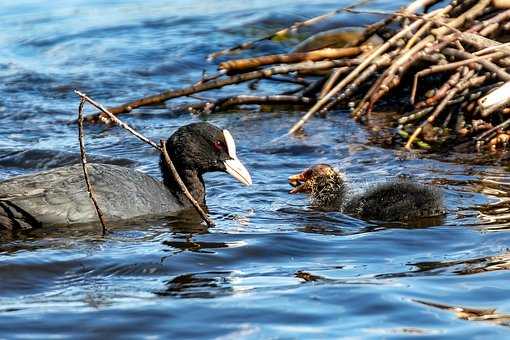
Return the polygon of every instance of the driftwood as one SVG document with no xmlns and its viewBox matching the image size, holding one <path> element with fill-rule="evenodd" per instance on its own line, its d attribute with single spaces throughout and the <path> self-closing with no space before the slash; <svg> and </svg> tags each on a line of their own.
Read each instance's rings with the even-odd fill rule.
<svg viewBox="0 0 510 340">
<path fill-rule="evenodd" d="M 185 105 L 193 112 L 209 113 L 240 105 L 258 105 L 297 104 L 310 107 L 289 130 L 288 136 L 302 129 L 308 120 L 317 115 L 323 115 L 334 109 L 351 109 L 352 118 L 368 124 L 376 111 L 392 110 L 391 102 L 397 102 L 399 110 L 395 115 L 394 125 L 388 126 L 395 134 L 395 140 L 408 148 L 433 149 L 447 143 L 465 143 L 467 138 L 477 144 L 478 148 L 492 150 L 505 146 L 510 126 L 504 115 L 510 112 L 510 100 L 506 85 L 498 90 L 502 83 L 510 82 L 510 43 L 505 43 L 503 38 L 510 28 L 510 3 L 505 0 L 416 0 L 406 7 L 392 13 L 360 10 L 357 3 L 293 25 L 264 37 L 211 54 L 210 59 L 249 49 L 270 39 L 283 39 L 304 27 L 308 27 L 341 13 L 356 15 L 376 15 L 385 17 L 361 30 L 352 40 L 339 42 L 333 46 L 346 46 L 339 48 L 322 48 L 301 52 L 293 52 L 222 61 L 217 74 L 204 77 L 193 85 L 138 99 L 109 109 L 115 115 L 126 113 L 143 106 L 159 104 L 178 97 L 192 97 L 200 102 Z M 287 83 L 292 87 L 283 92 L 263 96 L 257 93 L 237 94 L 224 98 L 216 98 L 213 94 L 209 99 L 199 98 L 196 94 L 245 83 L 258 87 L 266 84 L 260 80 L 269 80 Z M 113 122 L 108 114 L 101 112 L 86 118 L 89 121 Z M 370 45 L 376 35 L 381 44 Z"/>
<path fill-rule="evenodd" d="M 142 98 L 116 107 L 108 108 L 108 111 L 113 115 L 117 115 L 123 113 L 127 113 L 139 107 L 159 104 L 170 99 L 187 96 L 197 93 L 220 88 L 226 86 L 257 79 L 268 78 L 278 74 L 285 74 L 300 71 L 308 71 L 325 70 L 340 66 L 351 65 L 357 63 L 355 60 L 334 60 L 332 61 L 306 62 L 295 64 L 277 66 L 232 76 L 225 79 L 216 79 L 208 82 L 204 82 L 181 89 L 172 91 L 167 91 L 154 95 Z M 107 123 L 111 123 L 111 117 L 103 112 L 87 117 L 88 121 L 93 122 L 98 120 Z"/>
<path fill-rule="evenodd" d="M 302 96 L 288 95 L 257 96 L 252 95 L 241 95 L 237 96 L 233 96 L 214 99 L 203 99 L 198 103 L 185 105 L 177 109 L 183 109 L 192 112 L 199 112 L 203 114 L 208 114 L 235 106 L 244 105 L 309 105 L 314 103 L 314 99 Z"/>
<path fill-rule="evenodd" d="M 306 61 L 317 61 L 327 59 L 337 59 L 347 57 L 353 57 L 369 50 L 371 48 L 367 46 L 361 46 L 359 47 L 335 48 L 326 48 L 314 51 L 308 52 L 284 54 L 272 55 L 258 57 L 245 59 L 232 60 L 220 63 L 219 68 L 226 71 L 234 71 L 238 72 L 243 70 L 247 70 L 266 65 L 282 63 L 294 63 Z"/>
</svg>

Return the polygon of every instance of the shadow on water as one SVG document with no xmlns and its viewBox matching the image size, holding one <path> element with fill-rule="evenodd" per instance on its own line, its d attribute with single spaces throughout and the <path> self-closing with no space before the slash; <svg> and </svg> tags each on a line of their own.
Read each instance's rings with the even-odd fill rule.
<svg viewBox="0 0 510 340">
<path fill-rule="evenodd" d="M 418 268 L 414 273 L 429 273 L 436 276 L 440 271 L 443 276 L 448 272 L 458 275 L 468 275 L 494 271 L 506 270 L 510 269 L 510 252 L 498 255 L 471 259 L 466 259 L 455 261 L 424 262 L 410 264 Z"/>
<path fill-rule="evenodd" d="M 7 241 L 11 240 L 36 242 L 40 241 L 44 243 L 49 239 L 78 239 L 82 238 L 95 240 L 99 242 L 107 242 L 109 237 L 114 238 L 123 238 L 125 234 L 129 238 L 132 231 L 146 230 L 153 228 L 161 232 L 170 232 L 176 235 L 182 235 L 191 239 L 192 235 L 196 235 L 208 233 L 208 227 L 202 223 L 200 218 L 194 210 L 184 210 L 173 216 L 167 216 L 163 217 L 155 216 L 147 217 L 134 220 L 111 222 L 107 223 L 108 231 L 105 239 L 101 235 L 102 226 L 98 223 L 76 224 L 72 226 L 48 226 L 26 230 L 10 230 L 0 229 L 1 235 L 3 241 L 0 245 L 0 252 L 3 246 L 11 246 Z M 22 244 L 20 241 L 15 243 Z"/>
<path fill-rule="evenodd" d="M 232 272 L 207 272 L 203 273 L 199 273 L 180 275 L 165 282 L 165 289 L 154 293 L 160 296 L 183 298 L 216 298 L 233 294 L 234 291 L 229 278 Z"/>
<path fill-rule="evenodd" d="M 431 228 L 437 226 L 441 226 L 445 220 L 445 216 L 437 216 L 424 218 L 420 218 L 407 221 L 395 222 L 373 221 L 366 221 L 338 212 L 325 211 L 315 208 L 305 208 L 307 209 L 287 207 L 289 208 L 281 208 L 276 211 L 279 216 L 289 216 L 296 230 L 301 232 L 335 236 L 343 236 L 361 234 L 381 231 L 387 229 L 410 229 Z"/>
<path fill-rule="evenodd" d="M 208 253 L 214 253 L 213 249 L 223 248 L 227 248 L 230 246 L 226 243 L 222 242 L 194 242 L 191 235 L 185 239 L 187 240 L 181 241 L 177 240 L 167 241 L 163 241 L 162 243 L 167 246 L 171 247 L 173 252 L 176 253 L 183 251 L 201 252 Z"/>
</svg>

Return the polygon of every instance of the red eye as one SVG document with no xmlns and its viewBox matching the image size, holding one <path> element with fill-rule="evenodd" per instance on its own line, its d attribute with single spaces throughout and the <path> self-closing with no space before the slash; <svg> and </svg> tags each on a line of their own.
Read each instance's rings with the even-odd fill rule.
<svg viewBox="0 0 510 340">
<path fill-rule="evenodd" d="M 213 143 L 214 148 L 218 151 L 224 151 L 224 144 L 220 141 L 218 140 Z"/>
</svg>

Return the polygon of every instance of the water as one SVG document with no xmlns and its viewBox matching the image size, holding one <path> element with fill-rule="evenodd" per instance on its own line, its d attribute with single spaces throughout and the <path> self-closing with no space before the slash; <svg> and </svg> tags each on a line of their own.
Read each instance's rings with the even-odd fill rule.
<svg viewBox="0 0 510 340">
<path fill-rule="evenodd" d="M 145 108 L 123 118 L 152 139 L 166 138 L 178 126 L 203 119 L 230 129 L 238 141 L 238 153 L 253 175 L 254 186 L 245 189 L 225 174 L 207 174 L 208 203 L 217 227 L 208 229 L 193 222 L 175 219 L 117 227 L 103 239 L 94 228 L 47 229 L 4 239 L 0 245 L 0 338 L 26 338 L 130 336 L 136 337 L 301 338 L 443 336 L 508 336 L 504 314 L 510 314 L 508 209 L 510 177 L 503 165 L 462 164 L 450 156 L 449 161 L 419 158 L 373 145 L 365 131 L 341 111 L 309 122 L 306 136 L 269 142 L 284 133 L 302 113 L 289 108 L 272 112 L 242 109 L 204 117 L 173 113 L 165 107 Z M 75 162 L 78 149 L 75 124 L 67 124 L 75 117 L 78 101 L 71 89 L 78 88 L 107 105 L 195 82 L 204 68 L 213 73 L 214 65 L 203 65 L 207 54 L 285 26 L 297 20 L 342 6 L 348 1 L 256 1 L 250 2 L 154 1 L 32 1 L 2 2 L 0 13 L 0 179 Z M 409 173 L 420 181 L 439 185 L 445 191 L 448 213 L 441 225 L 429 227 L 394 227 L 364 222 L 339 213 L 326 213 L 308 209 L 306 197 L 288 195 L 287 177 L 316 162 L 328 162 L 348 172 L 350 182 L 362 185 Z M 156 153 L 118 128 L 87 126 L 87 152 L 101 161 L 111 161 L 158 176 Z M 351 25 L 366 23 L 371 18 L 341 15 L 333 23 Z M 477 311 L 461 315 L 447 306 L 496 310 L 500 317 Z M 405 2 L 378 1 L 371 8 L 389 10 Z M 258 53 L 282 50 L 287 46 L 269 43 L 259 48 Z"/>
</svg>

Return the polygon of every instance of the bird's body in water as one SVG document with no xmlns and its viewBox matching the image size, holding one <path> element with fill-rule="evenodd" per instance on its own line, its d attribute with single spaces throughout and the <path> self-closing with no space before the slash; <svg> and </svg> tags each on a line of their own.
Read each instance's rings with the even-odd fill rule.
<svg viewBox="0 0 510 340">
<path fill-rule="evenodd" d="M 412 182 L 407 179 L 400 179 L 374 185 L 370 187 L 365 191 L 354 195 L 350 195 L 343 174 L 326 164 L 318 164 L 296 175 L 289 177 L 289 183 L 294 187 L 289 193 L 310 193 L 312 206 L 327 210 L 336 210 L 368 220 L 397 222 L 429 217 L 435 217 L 443 215 L 445 211 L 443 204 L 442 192 L 437 188 Z"/>
<path fill-rule="evenodd" d="M 0 228 L 15 229 L 27 229 L 48 225 L 67 225 L 96 222 L 97 214 L 86 189 L 81 164 L 76 164 L 34 174 L 16 177 L 0 182 Z M 88 164 L 89 176 L 95 192 L 95 196 L 107 222 L 154 216 L 170 215 L 192 207 L 190 203 L 181 191 L 165 162 L 161 158 L 160 165 L 163 178 L 163 183 L 136 170 L 108 164 Z M 251 178 L 249 173 L 237 157 L 234 140 L 228 130 L 222 130 L 208 123 L 193 123 L 180 128 L 166 141 L 166 147 L 181 178 L 195 199 L 202 207 L 206 208 L 204 183 L 202 175 L 207 172 L 218 171 L 227 172 L 244 184 L 251 185 Z"/>
</svg>

